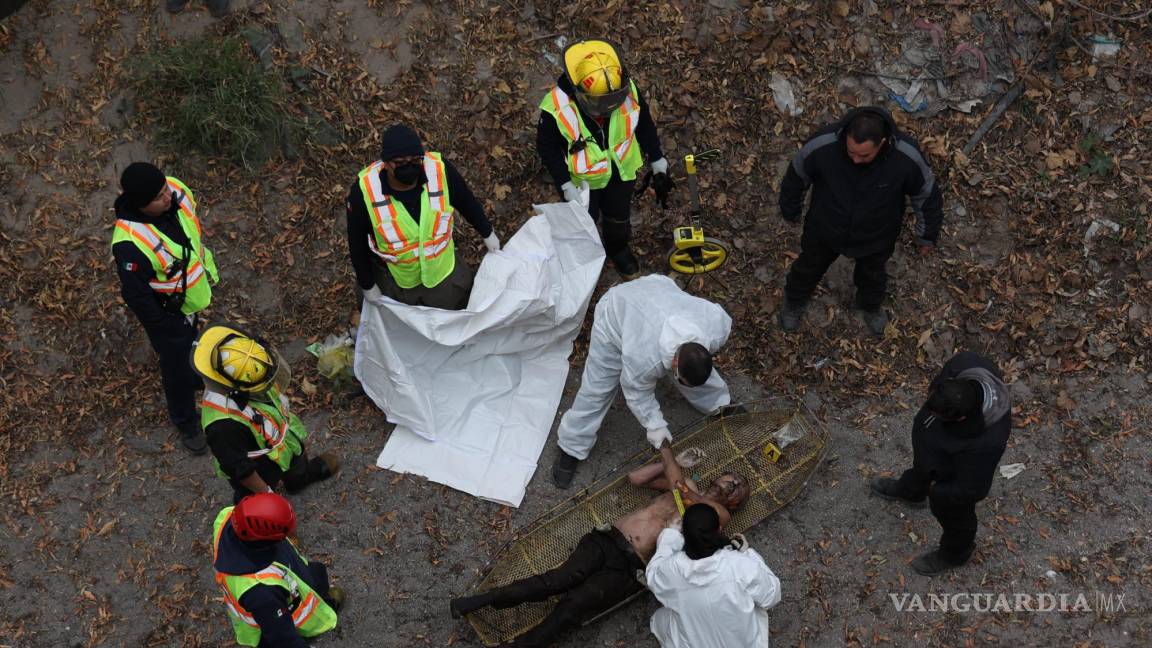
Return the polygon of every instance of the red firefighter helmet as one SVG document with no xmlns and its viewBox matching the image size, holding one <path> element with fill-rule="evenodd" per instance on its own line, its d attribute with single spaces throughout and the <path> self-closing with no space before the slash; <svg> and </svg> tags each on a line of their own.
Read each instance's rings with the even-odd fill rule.
<svg viewBox="0 0 1152 648">
<path fill-rule="evenodd" d="M 257 493 L 243 498 L 234 508 L 232 519 L 233 530 L 242 541 L 282 541 L 288 534 L 293 534 L 296 528 L 296 516 L 289 502 L 281 496 L 274 493 Z"/>
</svg>

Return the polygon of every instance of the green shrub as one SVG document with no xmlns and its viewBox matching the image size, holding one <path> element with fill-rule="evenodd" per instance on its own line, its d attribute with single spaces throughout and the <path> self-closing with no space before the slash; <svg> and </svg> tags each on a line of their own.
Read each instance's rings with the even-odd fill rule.
<svg viewBox="0 0 1152 648">
<path fill-rule="evenodd" d="M 237 37 L 205 36 L 175 44 L 159 44 L 132 67 L 131 74 L 141 112 L 155 121 L 163 145 L 179 153 L 194 148 L 212 156 L 227 158 L 248 168 L 261 164 L 279 150 L 294 148 L 303 138 L 303 124 L 286 112 L 282 82 L 274 73 L 261 68 L 244 41 Z"/>
</svg>

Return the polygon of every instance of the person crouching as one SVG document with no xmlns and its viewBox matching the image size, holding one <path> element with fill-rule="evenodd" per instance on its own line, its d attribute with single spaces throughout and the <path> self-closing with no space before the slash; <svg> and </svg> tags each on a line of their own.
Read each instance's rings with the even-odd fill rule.
<svg viewBox="0 0 1152 648">
<path fill-rule="evenodd" d="M 648 564 L 645 575 L 648 587 L 663 606 L 652 617 L 650 628 L 663 648 L 767 648 L 769 644 L 769 622 L 766 610 L 776 605 L 781 599 L 780 582 L 756 551 L 750 548 L 740 534 L 731 539 L 722 534 L 720 519 L 714 508 L 706 504 L 694 504 L 685 511 L 681 530 L 668 527 L 658 536 L 656 553 Z"/>
</svg>

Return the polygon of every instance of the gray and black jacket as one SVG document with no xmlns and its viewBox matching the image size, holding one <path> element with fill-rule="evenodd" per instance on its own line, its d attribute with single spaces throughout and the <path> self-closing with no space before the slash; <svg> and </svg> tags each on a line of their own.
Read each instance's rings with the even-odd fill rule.
<svg viewBox="0 0 1152 648">
<path fill-rule="evenodd" d="M 794 158 L 780 187 L 779 201 L 782 217 L 796 223 L 803 211 L 805 193 L 811 185 L 812 195 L 804 227 L 804 241 L 829 247 L 846 256 L 859 257 L 880 252 L 894 245 L 901 231 L 905 208 L 905 195 L 909 196 L 916 216 L 916 236 L 921 244 L 936 245 L 943 216 L 941 192 L 933 173 L 914 139 L 898 130 L 889 112 L 877 107 L 863 107 L 851 111 L 840 121 L 822 128 L 808 140 Z M 871 163 L 856 166 L 848 156 L 846 148 L 846 126 L 860 112 L 870 112 L 882 117 L 888 123 L 890 135 L 879 154 Z"/>
<path fill-rule="evenodd" d="M 933 380 L 929 389 L 934 389 L 944 380 L 956 378 L 974 381 L 979 384 L 983 395 L 981 407 L 962 421 L 943 422 L 923 407 L 914 418 L 912 440 L 915 468 L 932 480 L 929 496 L 937 505 L 963 506 L 983 500 L 989 493 L 997 466 L 1006 448 L 1012 425 L 1010 393 L 1000 371 L 990 360 L 970 351 L 961 351 L 952 357 Z"/>
</svg>

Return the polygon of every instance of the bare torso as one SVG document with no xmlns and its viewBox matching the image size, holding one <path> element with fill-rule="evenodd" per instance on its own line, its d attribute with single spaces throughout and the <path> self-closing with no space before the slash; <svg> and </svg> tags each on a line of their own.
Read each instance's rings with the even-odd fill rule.
<svg viewBox="0 0 1152 648">
<path fill-rule="evenodd" d="M 619 518 L 613 524 L 630 542 L 641 559 L 647 563 L 655 553 L 659 533 L 680 515 L 672 493 L 666 492 L 654 498 L 646 507 Z M 688 487 L 694 492 L 699 492 L 692 480 L 687 480 Z M 685 506 L 691 505 L 689 501 L 685 501 Z"/>
</svg>

